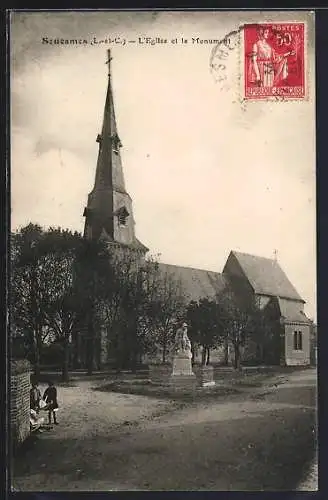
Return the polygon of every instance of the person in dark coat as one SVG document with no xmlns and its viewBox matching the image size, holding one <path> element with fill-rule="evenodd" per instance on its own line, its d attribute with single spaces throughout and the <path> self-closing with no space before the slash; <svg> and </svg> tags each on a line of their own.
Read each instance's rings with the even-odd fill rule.
<svg viewBox="0 0 328 500">
<path fill-rule="evenodd" d="M 56 417 L 56 412 L 58 408 L 57 395 L 57 390 L 53 383 L 50 380 L 48 383 L 48 388 L 45 390 L 43 398 L 46 403 L 47 403 L 48 415 L 49 424 L 51 424 L 51 415 L 53 415 L 53 420 L 55 425 L 59 424 L 58 423 Z"/>
<path fill-rule="evenodd" d="M 38 387 L 38 383 L 35 381 L 32 382 L 32 387 L 30 390 L 30 408 L 35 411 L 38 412 L 40 408 L 40 402 L 42 398 L 41 396 L 41 392 Z"/>
</svg>

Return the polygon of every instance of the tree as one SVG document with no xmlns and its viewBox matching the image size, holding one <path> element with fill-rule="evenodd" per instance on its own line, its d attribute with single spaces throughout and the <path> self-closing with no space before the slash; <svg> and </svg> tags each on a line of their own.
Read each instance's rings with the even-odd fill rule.
<svg viewBox="0 0 328 500">
<path fill-rule="evenodd" d="M 18 232 L 12 235 L 11 256 L 12 269 L 11 282 L 11 313 L 13 334 L 21 333 L 32 354 L 36 375 L 39 376 L 42 346 L 47 336 L 51 335 L 62 348 L 62 375 L 64 380 L 68 380 L 69 359 L 73 336 L 81 325 L 89 324 L 91 333 L 87 341 L 88 364 L 89 368 L 93 362 L 95 339 L 93 334 L 95 330 L 93 323 L 95 316 L 95 311 L 103 293 L 105 281 L 111 279 L 109 254 L 101 242 L 90 242 L 82 238 L 80 234 L 58 228 L 50 228 L 45 231 L 39 226 L 30 224 Z"/>
<path fill-rule="evenodd" d="M 97 312 L 99 317 L 103 318 L 105 330 L 108 332 L 108 342 L 115 357 L 117 369 L 120 370 L 130 362 L 130 357 L 132 346 L 134 342 L 132 328 L 133 319 L 137 313 L 136 309 L 137 305 L 137 291 L 140 287 L 139 263 L 140 259 L 138 255 L 122 248 L 116 248 L 114 247 L 110 255 L 110 261 L 113 272 L 111 278 L 103 282 L 102 294 L 98 305 Z"/>
<path fill-rule="evenodd" d="M 154 273 L 153 292 L 148 304 L 147 315 L 153 329 L 152 341 L 156 341 L 157 346 L 161 349 L 162 357 L 162 363 L 166 363 L 168 353 L 174 341 L 174 328 L 177 318 L 182 315 L 185 309 L 185 300 L 183 296 L 182 289 L 181 280 L 175 278 L 171 273 L 158 271 L 158 265 Z"/>
<path fill-rule="evenodd" d="M 81 235 L 59 228 L 49 228 L 44 235 L 41 248 L 43 253 L 48 256 L 49 273 L 51 274 L 51 278 L 46 289 L 47 294 L 44 298 L 44 313 L 46 325 L 53 333 L 57 341 L 62 348 L 62 377 L 63 381 L 68 381 L 69 362 L 72 334 L 79 318 L 80 314 L 79 299 L 75 284 L 75 278 L 74 267 L 76 255 L 79 248 L 83 243 Z"/>
<path fill-rule="evenodd" d="M 190 335 L 193 343 L 199 344 L 202 348 L 202 358 L 201 362 L 203 366 L 210 364 L 210 350 L 222 341 L 223 334 L 223 330 L 221 326 L 218 305 L 215 300 L 211 300 L 204 298 L 197 301 L 199 302 L 191 301 L 187 309 L 187 317 L 191 326 Z"/>
<path fill-rule="evenodd" d="M 244 302 L 240 300 L 232 290 L 228 288 L 218 298 L 218 316 L 220 319 L 220 325 L 224 336 L 227 341 L 232 344 L 234 352 L 234 368 L 238 370 L 241 368 L 241 349 L 249 338 L 254 327 L 254 320 L 257 310 L 255 301 L 250 301 Z"/>
<path fill-rule="evenodd" d="M 160 347 L 162 351 L 162 355 L 165 362 L 171 341 L 172 331 L 172 322 L 182 307 L 182 297 L 177 280 L 170 275 L 161 272 L 155 257 L 150 257 L 146 260 L 141 260 L 140 255 L 130 251 L 126 251 L 122 250 L 113 252 L 111 263 L 114 270 L 113 279 L 107 283 L 107 290 L 103 298 L 102 308 L 106 319 L 106 328 L 109 333 L 109 342 L 112 349 L 115 353 L 117 367 L 118 371 L 124 367 L 136 369 L 137 364 L 145 353 L 153 353 Z"/>
<path fill-rule="evenodd" d="M 114 247 L 103 241 L 92 241 L 82 238 L 80 234 L 58 228 L 43 229 L 31 224 L 12 236 L 12 274 L 11 287 L 12 307 L 12 331 L 30 351 L 37 375 L 39 375 L 42 346 L 47 337 L 62 347 L 62 378 L 67 381 L 72 353 L 76 360 L 81 350 L 79 344 L 83 344 L 86 356 L 85 362 L 88 374 L 92 373 L 96 362 L 100 355 L 101 334 L 107 329 L 108 342 L 115 351 L 118 369 L 126 365 L 134 370 L 143 353 L 154 351 L 157 340 L 163 350 L 163 358 L 165 362 L 172 335 L 172 322 L 183 306 L 177 282 L 171 276 L 160 274 L 157 262 L 153 258 L 143 261 L 140 255 L 127 249 Z"/>
<path fill-rule="evenodd" d="M 51 277 L 49 270 L 49 256 L 42 251 L 41 244 L 44 234 L 43 229 L 38 225 L 30 223 L 18 232 L 11 235 L 10 255 L 11 259 L 11 273 L 9 299 L 10 303 L 10 317 L 11 333 L 13 337 L 19 335 L 23 337 L 27 356 L 33 362 L 35 374 L 38 378 L 40 372 L 40 364 L 42 345 L 49 332 L 45 328 L 46 324 L 44 311 L 44 307 L 47 294 L 47 287 Z"/>
<path fill-rule="evenodd" d="M 113 302 L 113 298 L 117 276 L 114 269 L 113 254 L 105 242 L 83 239 L 76 255 L 74 266 L 74 297 L 76 297 L 76 304 L 78 313 L 76 327 L 81 329 L 84 335 L 87 373 L 91 375 L 93 371 L 96 357 L 96 349 L 100 340 L 98 332 L 100 332 L 106 320 L 103 313 L 107 311 L 105 305 L 110 306 Z"/>
<path fill-rule="evenodd" d="M 279 307 L 276 300 L 270 301 L 264 307 L 260 308 L 260 301 L 256 299 L 255 302 L 255 309 L 253 317 L 253 321 L 252 330 L 250 336 L 250 340 L 256 344 L 256 362 L 271 364 L 280 364 L 281 349 L 280 326 L 280 314 Z"/>
</svg>

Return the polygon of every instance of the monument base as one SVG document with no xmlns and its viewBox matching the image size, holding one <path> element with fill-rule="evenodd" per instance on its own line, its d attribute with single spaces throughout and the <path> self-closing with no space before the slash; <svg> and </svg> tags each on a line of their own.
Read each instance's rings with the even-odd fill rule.
<svg viewBox="0 0 328 500">
<path fill-rule="evenodd" d="M 192 368 L 191 360 L 189 357 L 180 355 L 173 358 L 173 370 L 169 382 L 170 386 L 179 389 L 192 389 L 196 388 L 197 384 L 197 379 L 195 374 L 193 373 Z"/>
<path fill-rule="evenodd" d="M 194 376 L 192 369 L 191 359 L 190 359 L 186 357 L 179 356 L 175 356 L 173 359 L 173 367 L 172 376 Z"/>
</svg>

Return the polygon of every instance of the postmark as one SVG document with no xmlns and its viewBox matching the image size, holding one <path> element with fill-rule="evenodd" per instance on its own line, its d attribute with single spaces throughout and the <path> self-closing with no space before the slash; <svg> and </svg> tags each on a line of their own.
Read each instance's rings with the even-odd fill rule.
<svg viewBox="0 0 328 500">
<path fill-rule="evenodd" d="M 216 83 L 218 83 L 221 90 L 228 89 L 235 86 L 239 76 L 238 73 L 238 59 L 235 58 L 238 54 L 240 45 L 240 34 L 243 28 L 244 27 L 240 27 L 230 32 L 225 35 L 213 49 L 210 56 L 210 69 Z"/>
<path fill-rule="evenodd" d="M 294 99 L 306 99 L 306 80 L 305 23 L 300 22 L 278 23 L 245 24 L 243 32 L 243 98 L 256 100 L 271 98 Z"/>
</svg>

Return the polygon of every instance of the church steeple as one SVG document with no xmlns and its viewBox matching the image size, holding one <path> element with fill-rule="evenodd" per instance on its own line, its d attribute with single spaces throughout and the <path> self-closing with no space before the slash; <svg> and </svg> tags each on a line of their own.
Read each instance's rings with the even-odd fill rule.
<svg viewBox="0 0 328 500">
<path fill-rule="evenodd" d="M 88 204 L 84 211 L 85 220 L 84 237 L 92 239 L 104 238 L 110 242 L 128 246 L 146 252 L 147 248 L 139 242 L 135 236 L 132 200 L 126 191 L 120 150 L 122 146 L 117 129 L 114 107 L 111 77 L 111 54 L 109 49 L 107 53 L 108 81 L 102 129 L 96 140 L 99 146 L 94 188 L 88 196 Z"/>
<path fill-rule="evenodd" d="M 108 83 L 103 120 L 102 131 L 97 137 L 97 141 L 99 145 L 99 150 L 95 181 L 95 189 L 101 189 L 111 187 L 115 188 L 125 193 L 125 188 L 123 172 L 120 153 L 120 149 L 122 145 L 117 132 L 117 127 L 116 123 L 111 80 L 111 55 L 109 49 L 107 62 L 108 66 Z"/>
</svg>

